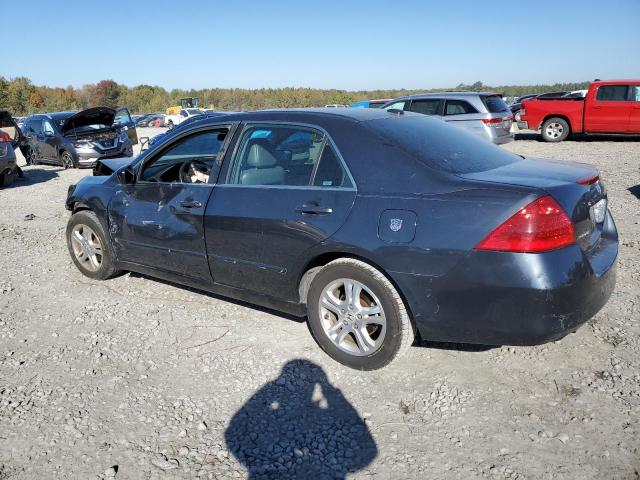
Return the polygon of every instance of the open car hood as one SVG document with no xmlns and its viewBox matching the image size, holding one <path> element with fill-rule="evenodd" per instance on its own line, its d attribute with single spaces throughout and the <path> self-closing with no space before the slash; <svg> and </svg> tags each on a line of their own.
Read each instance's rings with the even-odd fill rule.
<svg viewBox="0 0 640 480">
<path fill-rule="evenodd" d="M 14 134 L 11 142 L 13 147 L 17 147 L 22 139 L 23 139 L 23 135 L 20 129 L 9 112 L 0 109 L 0 130 L 7 129 L 14 129 Z M 7 133 L 11 133 L 5 130 L 3 130 Z"/>
<path fill-rule="evenodd" d="M 64 134 L 73 129 L 91 125 L 100 124 L 109 126 L 113 125 L 116 112 L 115 110 L 107 107 L 94 107 L 79 112 L 65 120 L 64 124 L 61 128 L 62 133 Z"/>
</svg>

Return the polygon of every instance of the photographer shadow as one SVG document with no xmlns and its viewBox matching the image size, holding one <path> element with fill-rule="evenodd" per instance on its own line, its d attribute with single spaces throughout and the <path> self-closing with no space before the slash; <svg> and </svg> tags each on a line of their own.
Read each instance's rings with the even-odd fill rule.
<svg viewBox="0 0 640 480">
<path fill-rule="evenodd" d="M 340 390 L 331 385 L 321 367 L 307 360 L 297 359 L 285 364 L 278 378 L 266 384 L 251 397 L 232 418 L 225 434 L 225 440 L 230 451 L 247 470 L 250 479 L 344 479 L 348 473 L 357 472 L 371 463 L 377 455 L 377 447 L 369 429 L 353 407 L 345 398 Z"/>
</svg>

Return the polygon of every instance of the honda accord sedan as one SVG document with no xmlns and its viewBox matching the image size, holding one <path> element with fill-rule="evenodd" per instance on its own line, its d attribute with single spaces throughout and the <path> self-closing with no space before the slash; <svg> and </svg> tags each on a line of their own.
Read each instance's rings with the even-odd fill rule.
<svg viewBox="0 0 640 480">
<path fill-rule="evenodd" d="M 135 159 L 101 160 L 95 174 L 70 187 L 66 207 L 71 213 L 66 234 L 69 252 L 80 272 L 94 279 L 108 279 L 125 269 L 305 317 L 320 348 L 340 363 L 362 370 L 382 368 L 406 350 L 418 335 L 425 340 L 503 345 L 531 345 L 561 338 L 595 315 L 606 303 L 614 288 L 618 239 L 605 188 L 596 169 L 586 164 L 531 159 L 512 154 L 435 118 L 406 112 L 371 109 L 318 109 L 240 113 L 201 119 L 160 141 Z"/>
</svg>

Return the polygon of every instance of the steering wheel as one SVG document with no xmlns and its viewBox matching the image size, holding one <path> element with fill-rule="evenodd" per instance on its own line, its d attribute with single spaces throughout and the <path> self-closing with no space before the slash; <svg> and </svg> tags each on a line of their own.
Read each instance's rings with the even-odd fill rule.
<svg viewBox="0 0 640 480">
<path fill-rule="evenodd" d="M 193 183 L 189 174 L 189 169 L 192 165 L 194 166 L 202 167 L 199 169 L 206 171 L 208 176 L 210 170 L 208 166 L 204 162 L 197 160 L 190 160 L 183 163 L 180 168 L 179 176 L 182 183 Z"/>
</svg>

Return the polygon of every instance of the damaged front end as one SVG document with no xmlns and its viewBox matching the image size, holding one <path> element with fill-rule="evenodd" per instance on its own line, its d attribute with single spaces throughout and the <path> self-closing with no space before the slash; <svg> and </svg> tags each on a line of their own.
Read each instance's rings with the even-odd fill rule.
<svg viewBox="0 0 640 480">
<path fill-rule="evenodd" d="M 82 111 L 67 119 L 62 127 L 62 134 L 70 140 L 75 151 L 78 165 L 83 166 L 94 166 L 99 159 L 119 157 L 131 157 L 133 153 L 132 143 L 126 132 L 120 130 L 114 123 L 116 111 L 106 107 L 97 107 Z"/>
</svg>

